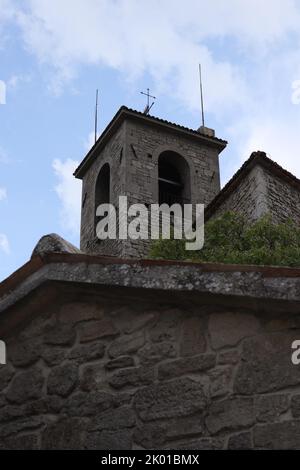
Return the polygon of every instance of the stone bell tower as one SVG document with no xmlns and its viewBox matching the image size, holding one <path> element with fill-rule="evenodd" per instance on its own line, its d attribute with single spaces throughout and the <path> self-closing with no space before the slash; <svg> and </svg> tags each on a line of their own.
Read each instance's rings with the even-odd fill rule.
<svg viewBox="0 0 300 470">
<path fill-rule="evenodd" d="M 227 145 L 226 141 L 216 138 L 213 130 L 203 127 L 198 130 L 193 130 L 122 106 L 74 173 L 77 178 L 82 179 L 81 238 L 81 250 L 88 253 L 126 258 L 146 257 L 150 242 L 146 240 L 99 240 L 96 235 L 96 208 L 102 203 L 110 202 L 117 207 L 119 196 L 128 196 L 128 204 L 139 203 L 147 205 L 157 203 L 178 203 L 207 204 L 220 192 L 219 155 Z"/>
</svg>

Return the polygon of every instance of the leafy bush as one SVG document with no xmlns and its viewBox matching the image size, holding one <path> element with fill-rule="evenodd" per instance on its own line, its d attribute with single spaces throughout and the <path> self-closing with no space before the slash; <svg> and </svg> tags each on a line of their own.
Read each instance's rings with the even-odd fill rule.
<svg viewBox="0 0 300 470">
<path fill-rule="evenodd" d="M 157 259 L 182 260 L 239 264 L 290 266 L 300 266 L 300 227 L 290 220 L 279 224 L 273 223 L 269 214 L 249 225 L 242 216 L 231 212 L 228 212 L 218 218 L 208 221 L 205 225 L 205 240 L 203 249 L 198 251 L 185 251 L 185 240 L 158 240 L 151 245 L 150 257 Z"/>
</svg>

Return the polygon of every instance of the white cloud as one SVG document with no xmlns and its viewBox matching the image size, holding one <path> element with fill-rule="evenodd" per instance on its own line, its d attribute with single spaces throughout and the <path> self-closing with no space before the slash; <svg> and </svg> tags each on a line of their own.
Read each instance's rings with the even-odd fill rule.
<svg viewBox="0 0 300 470">
<path fill-rule="evenodd" d="M 59 159 L 55 159 L 52 165 L 56 176 L 58 179 L 58 183 L 55 187 L 55 190 L 61 202 L 61 220 L 64 228 L 73 234 L 78 235 L 80 223 L 81 191 L 81 182 L 73 177 L 73 173 L 79 163 L 79 162 L 69 159 L 63 162 Z"/>
<path fill-rule="evenodd" d="M 152 0 L 148 2 L 137 0 L 33 0 L 27 0 L 15 15 L 27 49 L 41 62 L 53 67 L 52 89 L 57 93 L 79 72 L 81 66 L 90 65 L 109 67 L 121 73 L 131 85 L 146 72 L 152 77 L 156 88 L 152 93 L 173 96 L 185 109 L 195 111 L 199 108 L 198 62 L 202 62 L 205 93 L 205 107 L 225 126 L 232 129 L 232 135 L 241 145 L 241 154 L 244 158 L 258 147 L 271 153 L 281 164 L 299 175 L 300 169 L 294 154 L 297 148 L 298 120 L 291 108 L 292 84 L 300 78 L 300 14 L 299 3 L 295 0 L 225 0 Z M 9 12 L 10 0 L 0 0 Z M 87 145 L 92 143 L 91 137 Z"/>
<path fill-rule="evenodd" d="M 11 254 L 10 253 L 10 247 L 8 239 L 6 235 L 1 233 L 0 234 L 0 250 L 4 252 L 7 255 Z"/>
<path fill-rule="evenodd" d="M 298 27 L 296 9 L 293 1 L 284 0 L 284 6 L 281 0 L 265 1 L 262 6 L 257 0 L 227 1 L 214 0 L 210 2 L 172 0 L 144 2 L 136 0 L 122 0 L 118 1 L 104 0 L 51 0 L 29 0 L 29 11 L 19 13 L 18 18 L 28 50 L 35 54 L 40 61 L 52 64 L 58 72 L 54 84 L 57 92 L 63 82 L 73 77 L 79 65 L 90 64 L 104 65 L 119 70 L 132 80 L 147 71 L 152 75 L 158 88 L 174 95 L 192 109 L 197 108 L 199 99 L 197 65 L 200 60 L 203 64 L 207 94 L 206 105 L 209 110 L 217 112 L 247 102 L 248 96 L 247 83 L 241 70 L 228 59 L 216 58 L 208 45 L 208 41 L 225 37 L 232 37 L 246 47 L 256 45 L 259 50 Z"/>
<path fill-rule="evenodd" d="M 248 157 L 252 151 L 259 150 L 263 150 L 267 153 L 269 157 L 300 178 L 300 167 L 299 152 L 298 148 L 299 142 L 297 131 L 300 125 L 300 118 L 298 118 L 292 127 L 287 123 L 283 122 L 280 115 L 276 117 L 271 116 L 269 121 L 259 119 L 252 123 L 249 123 L 249 138 L 244 142 L 243 151 Z"/>
<path fill-rule="evenodd" d="M 17 75 L 12 75 L 7 82 L 7 85 L 8 87 L 13 89 L 18 87 L 21 83 L 30 83 L 32 79 L 31 75 L 27 74 L 21 74 Z"/>
<path fill-rule="evenodd" d="M 7 198 L 7 192 L 6 188 L 0 187 L 0 201 L 1 201 Z"/>
</svg>

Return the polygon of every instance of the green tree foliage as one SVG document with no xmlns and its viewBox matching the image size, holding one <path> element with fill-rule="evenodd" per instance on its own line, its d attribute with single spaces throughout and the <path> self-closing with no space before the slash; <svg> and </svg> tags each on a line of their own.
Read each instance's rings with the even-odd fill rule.
<svg viewBox="0 0 300 470">
<path fill-rule="evenodd" d="M 248 224 L 243 217 L 232 212 L 228 212 L 218 218 L 208 221 L 205 225 L 205 241 L 203 249 L 198 251 L 185 251 L 185 240 L 158 240 L 151 245 L 150 257 L 157 259 L 182 260 L 239 264 L 287 266 L 300 266 L 300 227 L 290 220 L 284 223 L 276 224 L 272 222 L 271 218 L 268 214 L 252 224 Z"/>
</svg>

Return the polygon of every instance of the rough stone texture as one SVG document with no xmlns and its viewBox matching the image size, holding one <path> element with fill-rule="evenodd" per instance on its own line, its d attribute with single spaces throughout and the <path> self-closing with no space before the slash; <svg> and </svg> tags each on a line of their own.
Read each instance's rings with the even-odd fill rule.
<svg viewBox="0 0 300 470">
<path fill-rule="evenodd" d="M 171 418 L 177 416 L 183 416 L 191 414 L 200 410 L 203 411 L 206 405 L 206 400 L 201 383 L 188 379 L 178 379 L 178 380 L 165 383 L 166 384 L 153 385 L 144 388 L 138 391 L 135 396 L 135 407 L 140 418 L 144 421 L 150 421 L 165 418 Z"/>
<path fill-rule="evenodd" d="M 48 390 L 48 394 L 53 395 L 51 394 L 58 395 L 64 397 L 68 396 L 72 391 L 75 387 L 78 379 L 78 368 L 72 364 L 67 364 L 53 368 L 48 378 L 48 384 L 47 386 Z"/>
<path fill-rule="evenodd" d="M 253 448 L 251 433 L 249 432 L 244 432 L 231 436 L 229 439 L 227 448 L 231 450 L 248 450 L 252 448 Z"/>
<path fill-rule="evenodd" d="M 80 253 L 80 250 L 69 242 L 68 242 L 58 235 L 56 234 L 50 234 L 42 237 L 37 244 L 32 253 L 32 257 L 45 254 L 50 252 L 63 253 Z"/>
<path fill-rule="evenodd" d="M 225 313 L 220 314 L 215 314 L 211 315 L 209 323 L 209 330 L 211 337 L 212 347 L 215 349 L 219 349 L 228 346 L 235 346 L 242 339 L 248 336 L 251 336 L 256 333 L 259 328 L 259 323 L 255 317 L 247 314 L 241 315 L 242 314 L 236 315 L 232 313 Z"/>
<path fill-rule="evenodd" d="M 287 421 L 283 422 L 270 424 L 259 426 L 261 425 L 255 426 L 254 431 L 254 444 L 255 448 L 267 449 L 286 450 L 292 449 L 299 450 L 300 446 L 300 421 Z"/>
<path fill-rule="evenodd" d="M 291 357 L 291 345 L 294 339 L 299 337 L 300 331 L 296 330 L 293 332 L 281 333 L 277 333 L 266 335 L 262 335 L 244 340 L 241 361 L 238 367 L 237 374 L 235 378 L 234 387 L 235 392 L 246 395 L 250 395 L 254 393 L 268 393 L 293 386 L 300 385 L 300 368 L 292 364 Z"/>
<path fill-rule="evenodd" d="M 270 395 L 259 397 L 257 398 L 255 403 L 257 420 L 260 422 L 273 422 L 281 418 L 279 417 L 289 410 L 290 402 L 289 395 L 276 394 L 278 395 Z"/>
<path fill-rule="evenodd" d="M 184 158 L 189 168 L 190 174 L 187 191 L 190 195 L 190 202 L 208 204 L 220 190 L 219 159 L 219 153 L 224 146 L 216 145 L 216 141 L 200 137 L 200 133 L 191 135 L 171 129 L 163 124 L 147 122 L 142 118 L 133 118 L 127 117 L 110 137 L 108 141 L 101 145 L 88 169 L 81 177 L 83 181 L 82 192 L 81 237 L 81 249 L 85 252 L 127 257 L 138 257 L 146 255 L 149 249 L 149 240 L 110 240 L 100 241 L 96 238 L 95 227 L 95 198 L 97 178 L 103 165 L 107 163 L 110 165 L 110 201 L 118 208 L 118 196 L 123 195 L 127 196 L 129 204 L 138 203 L 149 204 L 158 202 L 158 160 L 161 153 L 165 151 L 174 151 Z"/>
<path fill-rule="evenodd" d="M 286 179 L 278 176 L 263 165 L 258 164 L 253 167 L 249 173 L 245 175 L 236 188 L 222 201 L 221 205 L 214 210 L 212 216 L 216 217 L 227 211 L 233 211 L 244 215 L 248 221 L 252 221 L 256 220 L 265 214 L 270 214 L 272 218 L 275 222 L 281 222 L 285 221 L 289 218 L 293 220 L 297 223 L 300 223 L 300 200 L 299 179 L 296 185 L 294 181 L 291 183 Z"/>
<path fill-rule="evenodd" d="M 228 430 L 232 431 L 237 429 L 249 427 L 254 423 L 253 400 L 252 398 L 231 398 L 212 403 L 209 409 L 209 413 L 206 422 L 207 428 L 211 434 L 215 434 L 221 431 Z"/>
<path fill-rule="evenodd" d="M 68 265 L 67 276 L 72 276 L 56 297 L 49 299 L 49 287 L 38 297 L 40 287 L 35 286 L 31 296 L 26 297 L 12 309 L 2 311 L 0 317 L 0 335 L 8 346 L 7 365 L 0 367 L 0 449 L 11 449 L 156 449 L 176 449 L 199 450 L 203 449 L 300 448 L 300 368 L 291 363 L 292 341 L 300 338 L 298 277 L 271 276 L 254 272 L 227 273 L 227 295 L 222 295 L 221 279 L 226 279 L 226 273 L 204 272 L 194 266 L 180 267 L 182 283 L 195 281 L 195 287 L 187 292 L 163 290 L 153 292 L 151 287 L 140 289 L 103 288 L 98 284 L 90 285 L 94 275 L 103 280 L 104 275 L 127 277 L 130 268 L 153 284 L 152 269 L 135 264 L 126 271 L 122 265 L 99 265 L 96 271 L 91 264 L 85 287 L 73 280 L 82 268 L 82 263 Z M 178 265 L 166 267 L 168 282 L 179 282 Z M 210 296 L 197 291 L 196 281 L 209 284 Z M 240 282 L 253 293 L 244 297 L 236 284 Z M 163 267 L 158 265 L 154 272 L 163 278 Z M 262 286 L 261 291 L 252 285 L 259 279 Z M 281 306 L 276 295 L 281 297 Z"/>
<path fill-rule="evenodd" d="M 215 354 L 206 354 L 188 358 L 183 358 L 163 363 L 158 367 L 158 378 L 162 380 L 171 378 L 200 372 L 205 371 L 214 367 L 215 363 Z"/>
<path fill-rule="evenodd" d="M 15 376 L 12 381 L 6 394 L 6 397 L 8 401 L 19 404 L 29 400 L 37 399 L 41 397 L 42 387 L 43 389 L 44 378 L 41 369 L 32 369 L 25 372 L 22 372 Z"/>
</svg>

